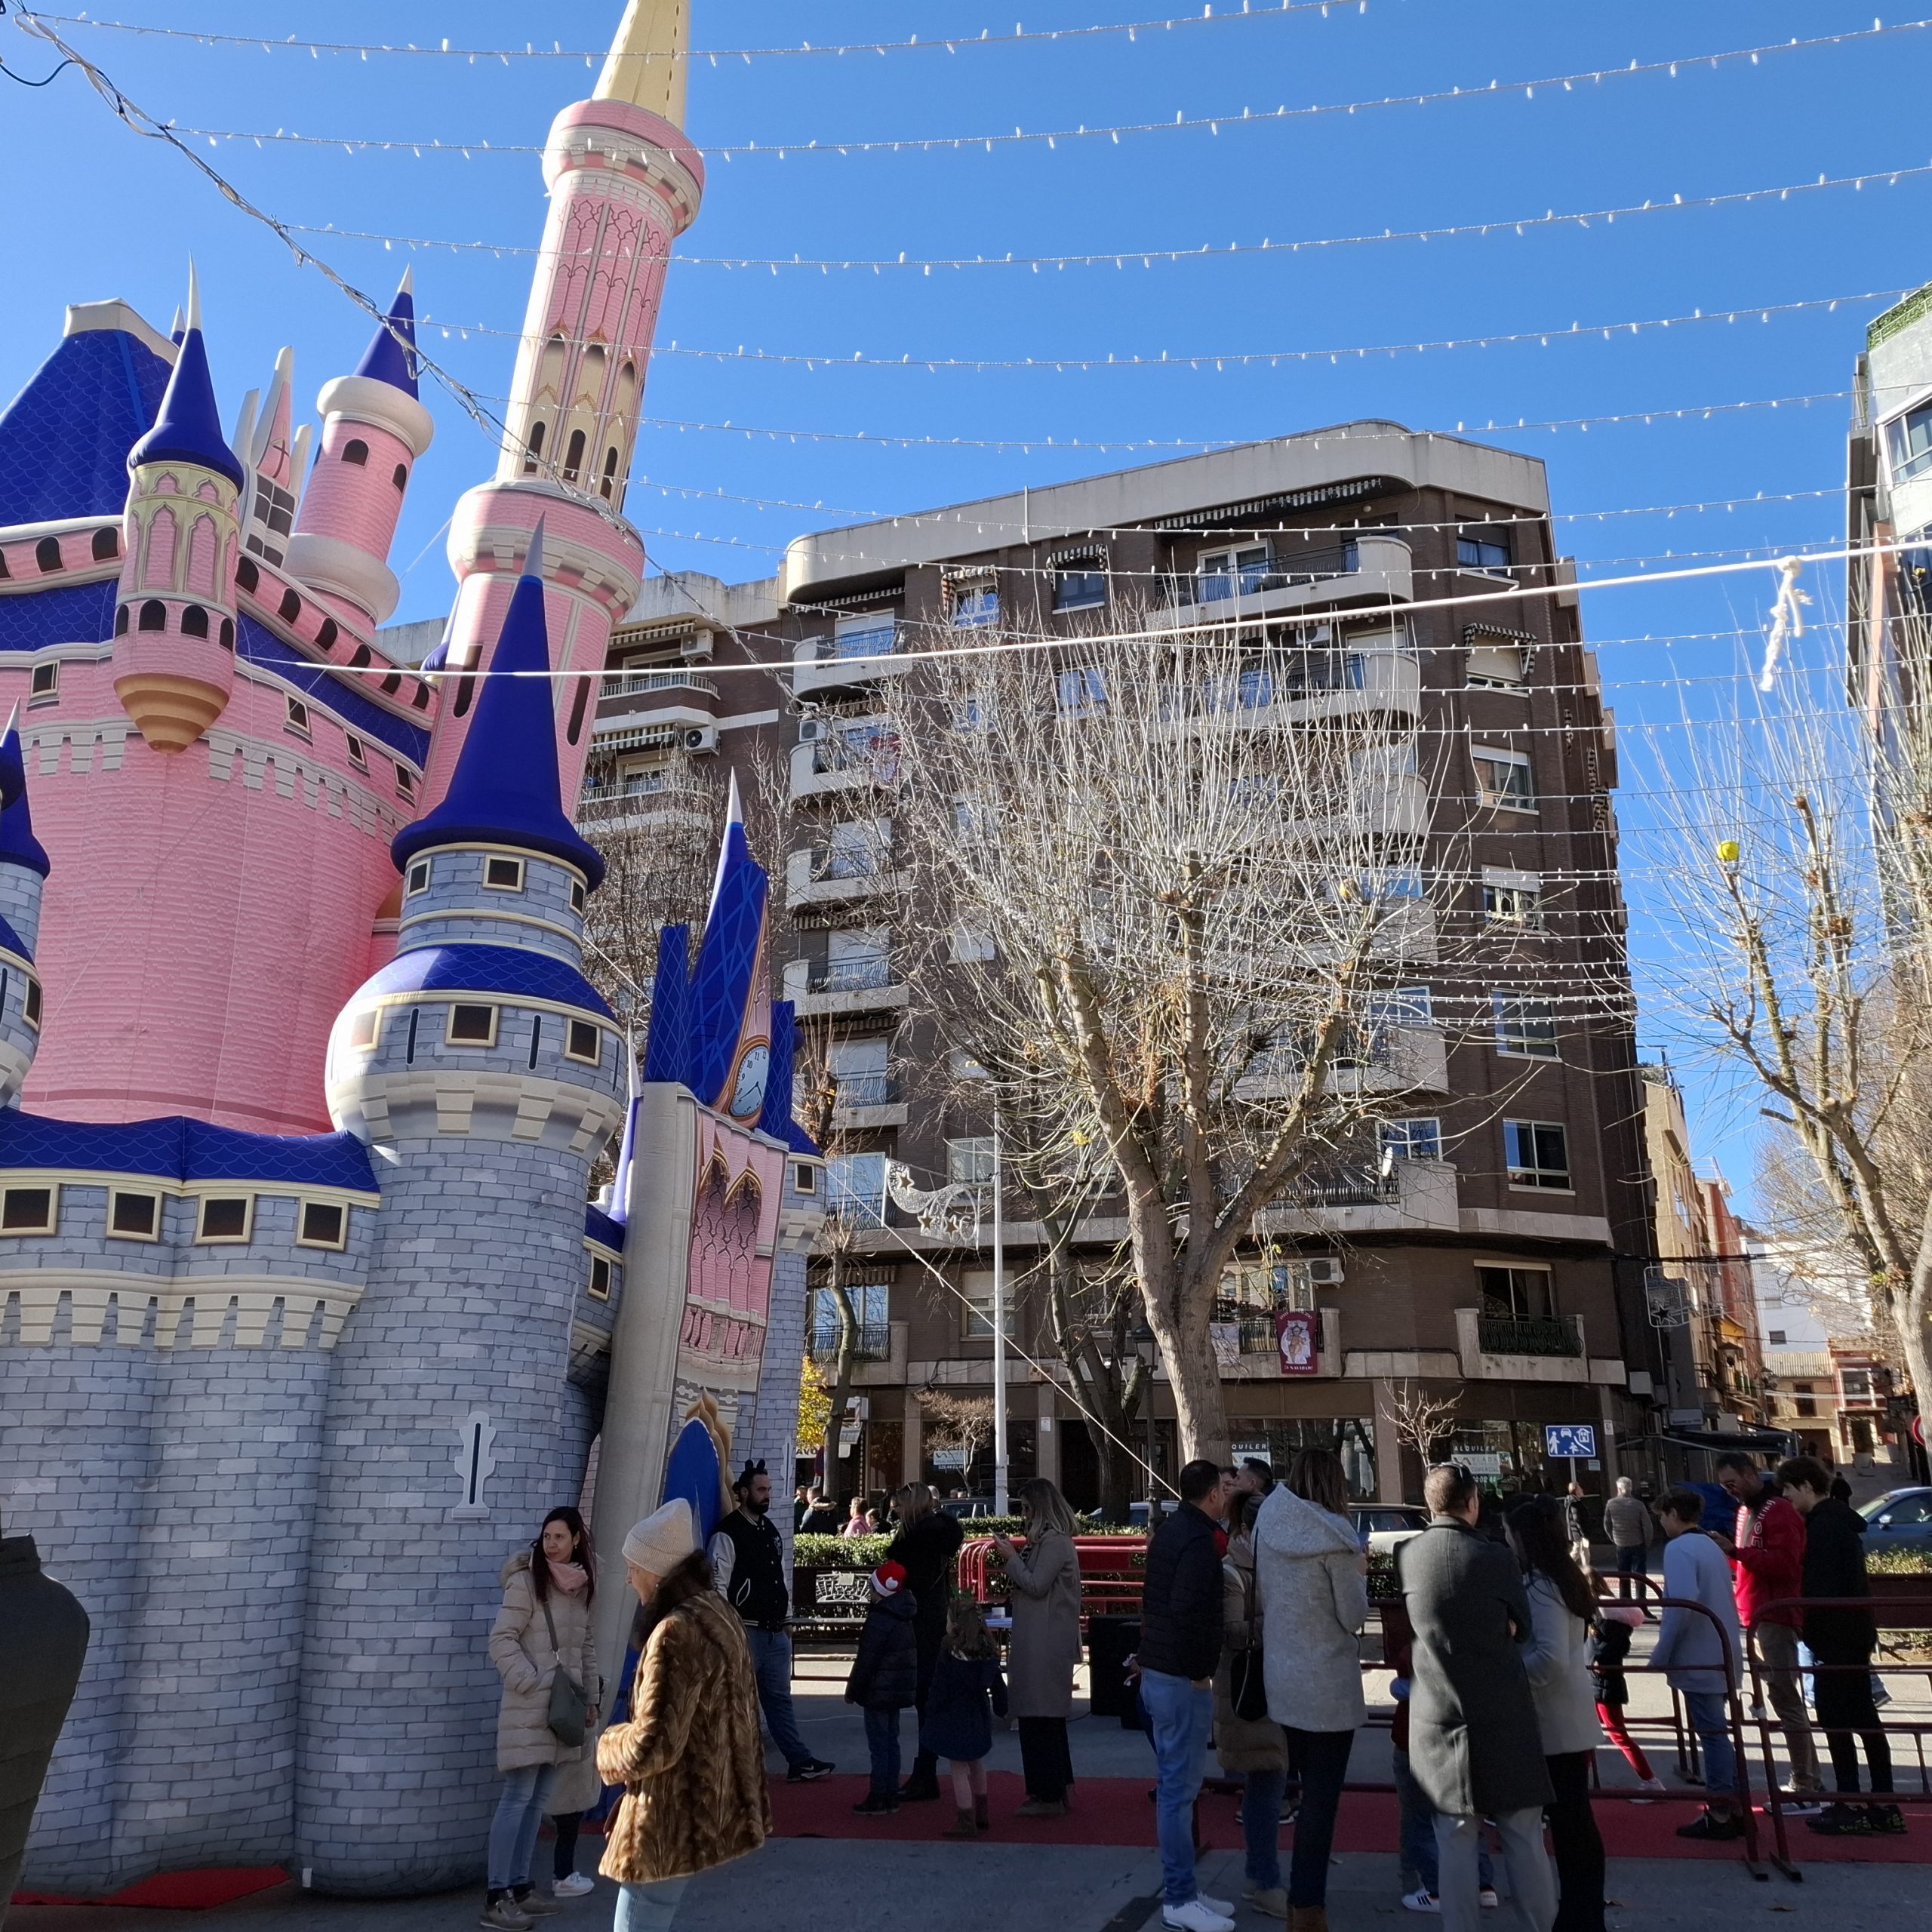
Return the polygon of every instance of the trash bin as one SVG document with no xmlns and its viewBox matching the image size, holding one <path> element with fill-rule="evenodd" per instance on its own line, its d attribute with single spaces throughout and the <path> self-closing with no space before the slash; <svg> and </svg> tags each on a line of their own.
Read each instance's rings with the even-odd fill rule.
<svg viewBox="0 0 1932 1932">
<path fill-rule="evenodd" d="M 1088 1621 L 1091 1713 L 1096 1717 L 1118 1717 L 1125 1728 L 1136 1728 L 1140 1722 L 1138 1700 L 1126 1681 L 1125 1663 L 1138 1647 L 1140 1626 L 1139 1619 L 1118 1616 L 1095 1616 Z"/>
</svg>

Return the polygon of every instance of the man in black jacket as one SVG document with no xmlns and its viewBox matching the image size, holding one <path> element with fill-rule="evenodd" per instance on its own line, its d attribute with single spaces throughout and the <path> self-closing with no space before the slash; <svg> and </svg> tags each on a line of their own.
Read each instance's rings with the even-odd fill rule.
<svg viewBox="0 0 1932 1932">
<path fill-rule="evenodd" d="M 1814 1660 L 1814 1701 L 1818 1724 L 1826 1730 L 1836 1788 L 1841 1795 L 1860 1792 L 1857 1740 L 1862 1736 L 1874 1795 L 1894 1791 L 1891 1759 L 1872 1692 L 1870 1663 L 1877 1637 L 1872 1612 L 1852 1604 L 1804 1609 L 1802 1635 Z M 1805 1600 L 1869 1598 L 1863 1539 L 1865 1524 L 1850 1505 L 1832 1494 L 1832 1476 L 1815 1458 L 1787 1460 L 1777 1470 L 1780 1489 L 1805 1519 L 1801 1589 Z M 1858 1806 L 1840 1801 L 1807 1822 L 1810 1829 L 1829 1835 L 1902 1835 L 1907 1828 L 1897 1805 Z"/>
<path fill-rule="evenodd" d="M 799 1735 L 791 1695 L 792 1648 L 788 1631 L 789 1598 L 782 1540 L 769 1515 L 772 1484 L 764 1461 L 748 1463 L 732 1486 L 738 1506 L 720 1521 L 707 1546 L 716 1589 L 740 1617 L 753 1665 L 759 1700 L 771 1739 L 786 1759 L 789 1783 L 811 1783 L 829 1775 L 835 1767 L 811 1754 Z"/>
<path fill-rule="evenodd" d="M 1192 1832 L 1194 1804 L 1202 1782 L 1214 1712 L 1213 1681 L 1223 1641 L 1223 1586 L 1217 1523 L 1231 1493 L 1232 1478 L 1214 1461 L 1197 1460 L 1184 1466 L 1178 1477 L 1181 1506 L 1155 1531 L 1148 1549 L 1138 1659 L 1140 1698 L 1149 1724 L 1158 1767 L 1157 1823 L 1164 1880 L 1163 1925 L 1177 1932 L 1233 1932 L 1232 1904 L 1198 1893 Z"/>
</svg>

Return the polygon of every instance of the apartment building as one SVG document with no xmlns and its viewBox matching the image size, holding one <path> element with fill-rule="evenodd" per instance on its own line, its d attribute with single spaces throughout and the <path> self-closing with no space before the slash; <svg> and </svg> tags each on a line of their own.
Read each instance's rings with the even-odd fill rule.
<svg viewBox="0 0 1932 1932">
<path fill-rule="evenodd" d="M 773 580 L 734 585 L 688 575 L 657 581 L 614 639 L 586 794 L 586 826 L 666 826 L 709 808 L 718 770 L 778 800 L 785 848 L 774 868 L 775 974 L 820 1041 L 835 1091 L 827 1181 L 850 1231 L 839 1265 L 863 1323 L 855 1487 L 887 1488 L 909 1477 L 979 1486 L 988 1472 L 929 1443 L 924 1392 L 989 1393 L 992 1368 L 992 1121 L 940 1075 L 947 1052 L 906 968 L 894 837 L 897 752 L 881 694 L 919 672 L 921 644 L 977 626 L 1051 638 L 1101 624 L 1160 629 L 1221 620 L 1260 638 L 1294 619 L 1296 672 L 1263 701 L 1291 715 L 1371 717 L 1390 746 L 1389 877 L 1454 863 L 1454 894 L 1417 906 L 1377 1078 L 1398 1101 L 1373 1157 L 1326 1180 L 1315 1201 L 1265 1212 L 1228 1276 L 1215 1336 L 1236 1446 L 1281 1460 L 1302 1444 L 1339 1445 L 1361 1496 L 1414 1494 L 1420 1466 L 1399 1444 L 1395 1411 L 1416 1389 L 1455 1398 L 1457 1451 L 1499 1481 L 1537 1479 L 1549 1423 L 1591 1423 L 1599 1432 L 1596 1487 L 1641 1450 L 1657 1374 L 1626 1342 L 1647 1347 L 1642 1260 L 1655 1252 L 1616 864 L 1614 734 L 1552 528 L 1543 465 L 1515 453 L 1379 422 L 1360 423 L 800 537 Z M 1048 1475 L 1083 1506 L 1097 1500 L 1097 1440 L 1056 1358 L 1044 1308 L 1023 1288 L 1009 1305 L 1011 1478 Z M 1157 1371 L 1152 1416 L 1136 1423 L 1134 1448 L 1173 1474 L 1174 1404 Z M 1003 1232 L 1009 1278 L 1023 1281 L 1041 1233 L 1009 1203 Z M 1285 1365 L 1275 1316 L 1304 1313 L 1308 1346 Z M 1082 1231 L 1097 1251 L 1124 1229 L 1103 1203 Z M 818 1306 L 814 1332 L 829 1346 L 829 1309 Z"/>
</svg>

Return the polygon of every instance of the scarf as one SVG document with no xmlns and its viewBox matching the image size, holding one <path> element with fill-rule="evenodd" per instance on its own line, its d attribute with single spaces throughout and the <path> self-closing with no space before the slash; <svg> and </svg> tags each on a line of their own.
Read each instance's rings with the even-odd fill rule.
<svg viewBox="0 0 1932 1932">
<path fill-rule="evenodd" d="M 546 1558 L 549 1580 L 565 1593 L 574 1595 L 584 1589 L 589 1581 L 589 1572 L 582 1566 L 574 1563 L 560 1563 Z"/>
</svg>

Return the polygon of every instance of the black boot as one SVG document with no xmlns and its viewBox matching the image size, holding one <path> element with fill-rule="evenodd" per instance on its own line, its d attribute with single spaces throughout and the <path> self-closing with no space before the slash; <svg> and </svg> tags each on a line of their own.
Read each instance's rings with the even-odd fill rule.
<svg viewBox="0 0 1932 1932">
<path fill-rule="evenodd" d="M 921 1751 L 916 1755 L 909 1776 L 898 1794 L 900 1802 L 935 1801 L 941 1796 L 937 1778 L 937 1755 Z"/>
</svg>

